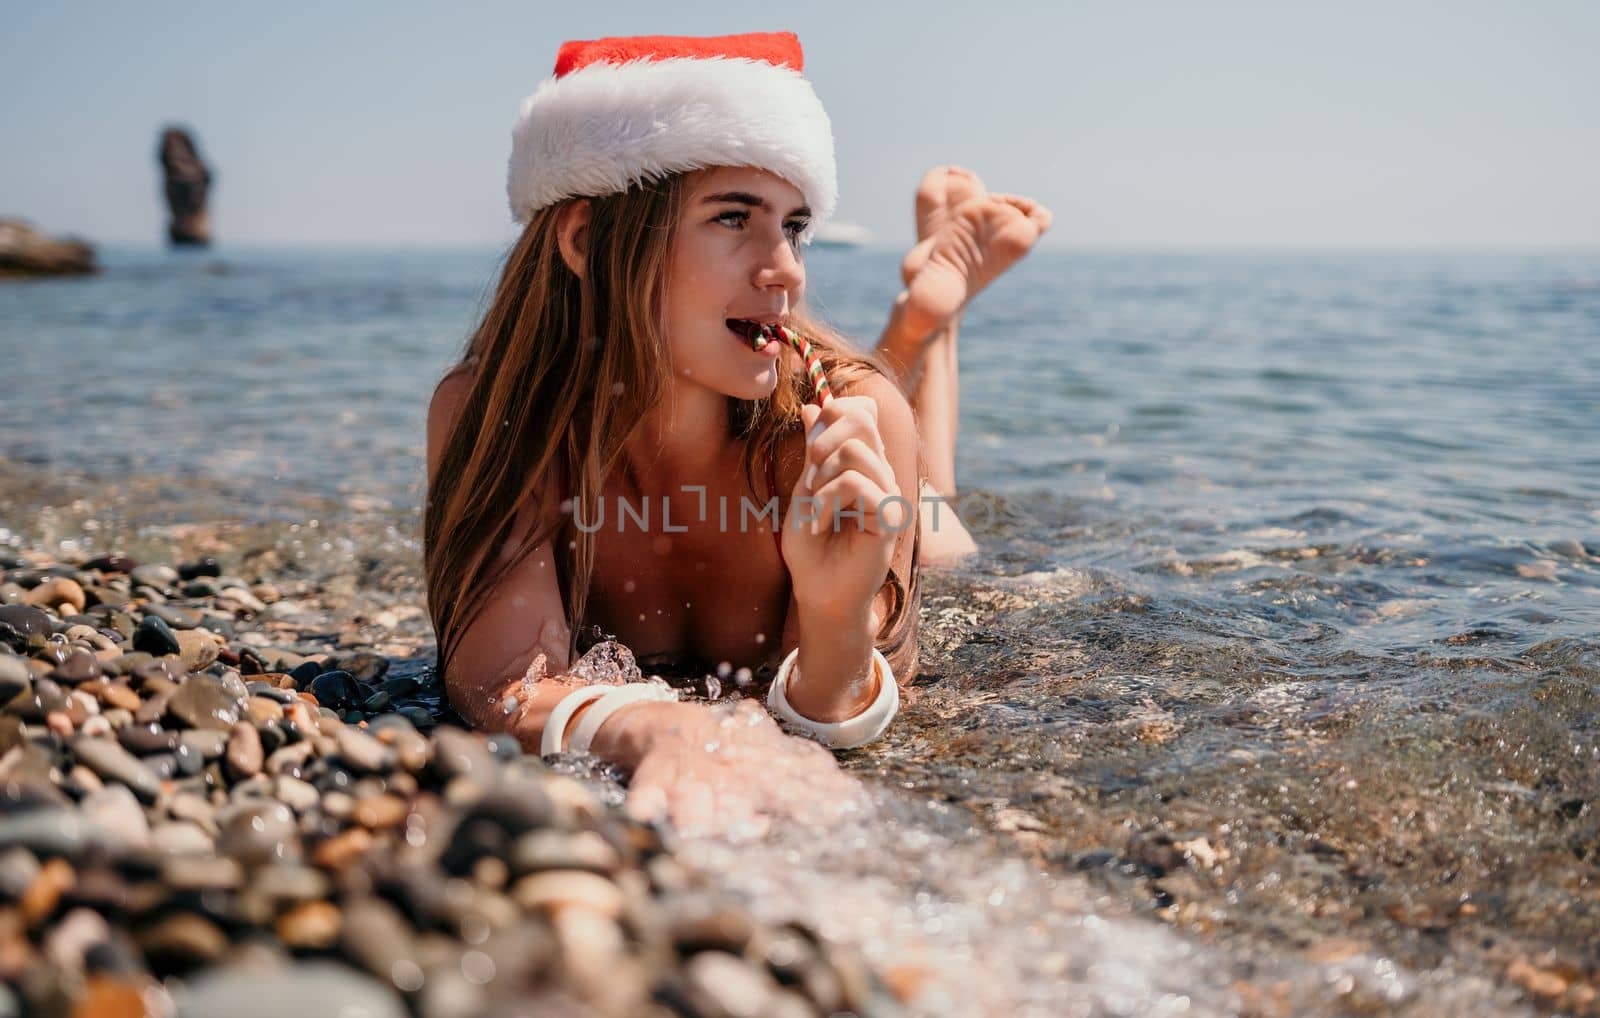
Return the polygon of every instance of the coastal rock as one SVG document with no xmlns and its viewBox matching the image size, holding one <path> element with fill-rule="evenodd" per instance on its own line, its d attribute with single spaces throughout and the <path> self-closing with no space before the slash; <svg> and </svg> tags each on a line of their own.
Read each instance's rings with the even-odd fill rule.
<svg viewBox="0 0 1600 1018">
<path fill-rule="evenodd" d="M 93 246 L 77 238 L 53 238 L 40 233 L 28 222 L 14 219 L 0 219 L 0 278 L 30 277 L 89 274 L 98 271 Z"/>
<path fill-rule="evenodd" d="M 172 244 L 182 246 L 207 246 L 211 239 L 207 200 L 212 178 L 189 131 L 173 125 L 162 131 L 157 156 L 164 178 L 164 190 L 169 213 L 168 237 Z"/>
</svg>

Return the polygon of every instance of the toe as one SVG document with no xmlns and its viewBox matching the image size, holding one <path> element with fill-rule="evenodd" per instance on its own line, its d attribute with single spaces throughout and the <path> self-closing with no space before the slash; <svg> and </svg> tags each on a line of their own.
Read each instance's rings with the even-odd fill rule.
<svg viewBox="0 0 1600 1018">
<path fill-rule="evenodd" d="M 966 198 L 985 194 L 987 189 L 977 174 L 963 167 L 952 165 L 947 168 L 947 188 L 950 204 L 957 204 Z"/>
<path fill-rule="evenodd" d="M 901 271 L 903 282 L 908 285 L 926 263 L 933 245 L 933 238 L 930 237 L 913 246 L 902 260 Z"/>
</svg>

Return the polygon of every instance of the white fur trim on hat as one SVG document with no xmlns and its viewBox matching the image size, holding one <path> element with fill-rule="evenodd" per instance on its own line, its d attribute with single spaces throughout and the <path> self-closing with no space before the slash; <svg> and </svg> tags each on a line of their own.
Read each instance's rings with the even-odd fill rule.
<svg viewBox="0 0 1600 1018">
<path fill-rule="evenodd" d="M 807 243 L 818 226 L 833 213 L 838 195 L 831 123 L 809 82 L 794 69 L 756 60 L 716 57 L 632 61 L 621 64 L 594 63 L 546 81 L 524 102 L 514 132 L 507 182 L 513 219 L 524 224 L 536 210 L 567 198 L 620 193 L 636 182 L 676 172 L 720 166 L 752 166 L 780 175 L 803 193 L 813 215 L 801 239 Z"/>
</svg>

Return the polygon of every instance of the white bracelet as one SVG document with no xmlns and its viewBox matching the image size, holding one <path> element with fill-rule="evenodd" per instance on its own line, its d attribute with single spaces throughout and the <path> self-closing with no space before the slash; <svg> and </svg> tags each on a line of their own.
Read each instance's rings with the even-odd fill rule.
<svg viewBox="0 0 1600 1018">
<path fill-rule="evenodd" d="M 676 701 L 677 693 L 665 685 L 652 682 L 646 683 L 642 682 L 618 687 L 609 687 L 597 701 L 585 711 L 576 728 L 568 745 L 568 753 L 585 753 L 590 751 L 592 740 L 606 720 L 619 709 L 630 704 L 643 701 Z"/>
<path fill-rule="evenodd" d="M 566 727 L 579 707 L 617 687 L 606 685 L 587 685 L 569 692 L 555 707 L 546 723 L 541 740 L 541 756 L 550 756 L 561 752 Z"/>
<path fill-rule="evenodd" d="M 899 708 L 898 688 L 891 667 L 886 659 L 875 647 L 872 653 L 873 669 L 879 681 L 879 689 L 872 703 L 862 713 L 840 722 L 832 723 L 819 722 L 800 715 L 787 701 L 785 689 L 798 657 L 797 648 L 784 659 L 768 693 L 767 706 L 772 712 L 795 728 L 812 736 L 832 748 L 852 748 L 864 745 L 880 737 L 895 717 Z"/>
</svg>

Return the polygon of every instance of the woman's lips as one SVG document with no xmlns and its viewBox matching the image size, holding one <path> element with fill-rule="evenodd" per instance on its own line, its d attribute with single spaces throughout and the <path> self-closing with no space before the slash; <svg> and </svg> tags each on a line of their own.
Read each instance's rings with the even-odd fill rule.
<svg viewBox="0 0 1600 1018">
<path fill-rule="evenodd" d="M 728 329 L 745 348 L 764 356 L 776 357 L 781 344 L 766 334 L 765 327 L 760 323 L 748 320 L 726 319 L 725 323 Z M 757 337 L 762 337 L 765 341 L 758 349 L 756 346 Z"/>
</svg>

